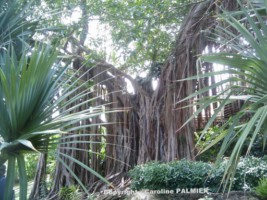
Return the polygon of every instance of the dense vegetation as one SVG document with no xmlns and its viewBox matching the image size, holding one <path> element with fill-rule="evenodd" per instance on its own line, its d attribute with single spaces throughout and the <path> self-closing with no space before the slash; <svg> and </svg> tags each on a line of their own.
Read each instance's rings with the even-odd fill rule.
<svg viewBox="0 0 267 200">
<path fill-rule="evenodd" d="M 200 161 L 194 162 L 192 161 L 182 160 L 180 161 L 175 161 L 167 163 L 154 162 L 136 166 L 130 173 L 132 180 L 131 188 L 134 190 L 140 190 L 144 189 L 157 190 L 163 189 L 176 191 L 177 188 L 183 189 L 190 188 L 209 188 L 209 192 L 217 192 L 222 191 L 223 186 L 220 184 L 228 161 L 226 160 L 222 161 L 219 165 L 215 166 L 213 164 Z M 248 158 L 241 158 L 237 167 L 231 190 L 236 191 L 254 191 L 254 189 L 258 184 L 261 178 L 267 175 L 267 162 L 266 158 L 246 157 Z"/>
</svg>

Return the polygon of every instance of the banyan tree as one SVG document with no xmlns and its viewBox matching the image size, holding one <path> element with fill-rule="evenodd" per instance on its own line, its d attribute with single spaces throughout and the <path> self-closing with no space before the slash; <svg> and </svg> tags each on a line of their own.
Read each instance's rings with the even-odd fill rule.
<svg viewBox="0 0 267 200">
<path fill-rule="evenodd" d="M 209 38 L 215 29 L 218 22 L 215 15 L 219 13 L 221 8 L 231 10 L 236 8 L 238 2 L 230 0 L 211 0 L 192 4 L 189 12 L 181 25 L 176 37 L 175 47 L 170 53 L 163 65 L 161 65 L 156 88 L 152 88 L 152 78 L 138 80 L 114 66 L 104 61 L 99 60 L 94 63 L 94 67 L 89 66 L 84 55 L 92 52 L 86 47 L 84 35 L 88 28 L 85 23 L 79 40 L 73 38 L 69 40 L 76 56 L 72 61 L 73 70 L 80 70 L 84 80 L 92 80 L 95 90 L 78 101 L 86 101 L 91 98 L 98 97 L 93 101 L 88 102 L 88 107 L 93 106 L 106 105 L 102 108 L 108 110 L 117 109 L 121 112 L 115 112 L 98 118 L 93 121 L 81 121 L 81 125 L 85 123 L 99 124 L 98 126 L 88 127 L 80 133 L 76 144 L 71 143 L 72 149 L 68 150 L 67 146 L 58 146 L 58 151 L 63 151 L 78 159 L 103 176 L 115 186 L 124 187 L 127 183 L 126 172 L 135 165 L 155 160 L 164 161 L 170 161 L 184 159 L 194 160 L 196 154 L 194 138 L 195 127 L 206 117 L 211 117 L 211 108 L 206 109 L 204 115 L 200 115 L 195 121 L 191 121 L 185 124 L 193 112 L 192 108 L 184 108 L 190 102 L 176 103 L 182 99 L 204 86 L 212 83 L 215 80 L 202 79 L 198 81 L 177 81 L 197 74 L 197 64 L 198 56 L 216 45 L 214 41 L 210 41 Z M 53 200 L 61 187 L 73 184 L 75 180 L 66 168 L 58 162 L 49 196 Z M 69 160 L 68 165 L 88 188 L 92 191 L 96 191 L 104 187 L 102 183 L 96 176 Z M 39 184 L 43 178 L 40 173 L 45 173 L 45 157 L 40 157 L 39 172 L 35 178 L 35 185 Z M 201 70 L 206 72 L 213 71 L 212 66 L 204 63 Z M 32 198 L 37 198 L 40 193 L 40 187 L 36 187 L 32 192 Z M 126 80 L 132 84 L 133 92 L 129 92 L 126 87 Z M 88 16 L 85 10 L 83 16 Z M 83 109 L 81 106 L 76 109 Z M 84 133 L 92 133 L 90 135 Z"/>
</svg>

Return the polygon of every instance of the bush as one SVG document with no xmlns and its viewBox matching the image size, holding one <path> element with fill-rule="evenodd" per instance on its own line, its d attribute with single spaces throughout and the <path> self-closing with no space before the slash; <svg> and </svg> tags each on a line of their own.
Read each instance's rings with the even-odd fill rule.
<svg viewBox="0 0 267 200">
<path fill-rule="evenodd" d="M 133 190 L 149 189 L 152 190 L 167 189 L 174 190 L 178 188 L 189 188 L 202 187 L 205 180 L 208 176 L 209 171 L 211 170 L 211 166 L 207 163 L 201 162 L 195 162 L 184 160 L 180 160 L 182 161 L 177 161 L 166 163 L 153 162 L 142 165 L 137 165 L 134 169 L 130 171 L 130 175 L 132 178 L 132 184 L 131 186 Z"/>
<path fill-rule="evenodd" d="M 211 165 L 207 163 L 201 162 L 195 162 L 186 160 L 183 160 L 179 161 L 173 162 L 169 164 L 169 170 L 166 179 L 167 184 L 167 188 L 174 190 L 178 188 L 198 188 L 203 187 L 205 181 L 208 177 L 209 173 L 211 170 Z"/>
<path fill-rule="evenodd" d="M 130 170 L 130 172 L 129 173 L 133 180 L 132 181 L 132 189 L 135 190 L 148 189 L 155 190 L 163 188 L 167 187 L 166 186 L 166 176 L 169 169 L 167 168 L 169 168 L 168 164 L 157 162 L 152 162 L 142 165 L 137 165 L 134 169 Z"/>
<path fill-rule="evenodd" d="M 220 186 L 221 182 L 224 172 L 227 160 L 220 163 L 218 167 L 214 168 L 212 164 L 203 162 L 196 162 L 184 160 L 167 163 L 153 162 L 137 166 L 129 172 L 130 176 L 132 179 L 131 189 L 136 190 L 146 189 L 153 190 L 158 190 L 162 189 L 175 190 L 178 188 L 197 188 L 208 187 L 211 192 L 215 192 L 219 191 Z M 248 157 L 246 158 L 241 158 L 237 168 L 235 178 L 231 190 L 239 191 L 250 190 L 255 187 L 256 187 L 260 178 L 267 174 L 267 164 L 266 160 L 258 158 L 252 157 Z"/>
<path fill-rule="evenodd" d="M 245 158 L 241 158 L 237 166 L 235 177 L 232 184 L 231 190 L 234 191 L 250 191 L 257 185 L 260 178 L 267 174 L 267 163 L 265 159 L 266 158 L 259 158 L 251 156 L 249 156 Z M 224 160 L 218 167 L 214 169 L 209 177 L 206 182 L 206 186 L 209 187 L 212 192 L 220 191 L 219 188 L 224 174 L 224 170 L 228 160 Z"/>
<path fill-rule="evenodd" d="M 267 178 L 262 178 L 259 182 L 258 186 L 255 188 L 255 191 L 258 196 L 262 199 L 267 199 Z"/>
<path fill-rule="evenodd" d="M 233 188 L 233 190 L 250 190 L 256 186 L 258 185 L 259 180 L 263 177 L 267 175 L 267 162 L 266 158 L 259 158 L 250 156 L 246 158 L 241 158 L 239 163 L 237 167 L 237 171 L 235 177 Z"/>
</svg>

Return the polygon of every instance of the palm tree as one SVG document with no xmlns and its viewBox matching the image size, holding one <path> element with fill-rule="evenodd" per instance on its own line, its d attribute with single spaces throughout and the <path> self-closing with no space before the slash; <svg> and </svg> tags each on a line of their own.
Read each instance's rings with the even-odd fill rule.
<svg viewBox="0 0 267 200">
<path fill-rule="evenodd" d="M 93 89 L 87 85 L 92 85 L 90 80 L 84 81 L 82 77 L 89 71 L 74 71 L 68 66 L 63 67 L 57 56 L 57 51 L 53 48 L 43 45 L 38 45 L 31 47 L 28 42 L 32 35 L 34 34 L 37 23 L 29 20 L 26 12 L 31 4 L 25 4 L 25 7 L 21 7 L 20 1 L 0 1 L 0 112 L 0 166 L 8 161 L 7 180 L 4 199 L 10 200 L 12 196 L 12 190 L 15 179 L 15 167 L 17 162 L 19 171 L 20 193 L 20 199 L 27 199 L 27 182 L 24 155 L 30 153 L 46 153 L 51 150 L 55 150 L 61 139 L 68 138 L 70 141 L 78 137 L 79 130 L 90 126 L 98 126 L 92 123 L 80 126 L 82 121 L 87 121 L 99 116 L 104 113 L 101 106 L 95 108 L 91 107 L 87 107 L 89 101 L 96 100 L 79 101 L 85 96 L 89 94 Z M 107 183 L 102 177 L 77 159 L 61 152 L 57 152 L 56 156 L 61 163 L 68 168 L 62 158 L 66 158 L 79 165 L 85 169 L 93 173 Z M 87 190 L 72 170 L 68 170 L 84 190 Z M 86 109 L 76 109 L 82 107 Z M 105 113 L 109 113 L 106 109 Z"/>
<path fill-rule="evenodd" d="M 46 152 L 50 150 L 54 150 L 59 142 L 60 135 L 67 133 L 69 134 L 62 137 L 73 138 L 77 137 L 76 132 L 86 126 L 92 126 L 92 124 L 79 126 L 80 121 L 92 119 L 99 116 L 103 113 L 101 106 L 97 108 L 88 108 L 78 111 L 75 108 L 89 102 L 82 102 L 78 105 L 72 105 L 73 102 L 90 93 L 91 89 L 86 87 L 82 91 L 83 85 L 88 85 L 88 81 L 80 83 L 82 79 L 80 77 L 73 79 L 77 72 L 70 76 L 65 76 L 70 69 L 67 67 L 62 67 L 57 59 L 57 55 L 56 51 L 46 46 L 37 46 L 30 53 L 30 60 L 28 63 L 28 56 L 29 52 L 25 51 L 20 59 L 17 58 L 13 49 L 11 48 L 2 55 L 0 61 L 0 134 L 3 140 L 0 148 L 1 152 L 0 157 L 0 166 L 8 160 L 7 179 L 7 185 L 5 193 L 5 199 L 11 199 L 12 189 L 15 179 L 15 161 L 18 164 L 20 181 L 20 199 L 26 199 L 27 191 L 27 183 L 24 157 L 25 153 Z M 60 156 L 66 157 L 90 171 L 94 173 L 91 169 L 76 159 L 68 155 L 57 154 L 57 158 L 63 162 Z M 101 176 L 95 173 L 98 177 L 106 182 Z M 77 177 L 72 171 L 73 178 Z M 79 178 L 75 178 L 79 184 Z M 85 191 L 85 186 L 81 185 Z"/>
<path fill-rule="evenodd" d="M 227 120 L 225 124 L 218 129 L 216 133 L 219 135 L 212 143 L 202 150 L 202 153 L 219 142 L 223 141 L 216 161 L 220 161 L 227 149 L 234 144 L 223 178 L 227 183 L 234 177 L 236 167 L 244 147 L 245 141 L 249 140 L 249 144 L 246 150 L 246 154 L 248 155 L 257 137 L 262 134 L 264 139 L 263 144 L 263 148 L 265 148 L 267 133 L 267 92 L 266 88 L 267 82 L 267 59 L 266 55 L 267 49 L 267 42 L 266 38 L 267 34 L 266 21 L 265 17 L 267 5 L 266 1 L 256 1 L 250 0 L 245 4 L 238 1 L 240 7 L 240 11 L 232 12 L 224 12 L 220 17 L 222 21 L 221 26 L 217 27 L 219 39 L 220 43 L 229 50 L 237 53 L 227 53 L 223 52 L 204 55 L 201 58 L 202 61 L 220 64 L 228 66 L 226 69 L 216 72 L 200 74 L 197 76 L 188 78 L 187 80 L 197 79 L 205 77 L 210 77 L 221 74 L 226 74 L 228 78 L 206 87 L 198 91 L 181 101 L 185 101 L 195 97 L 214 88 L 224 88 L 215 96 L 210 96 L 209 98 L 201 99 L 189 106 L 198 106 L 197 110 L 190 118 L 190 120 L 197 116 L 203 109 L 215 102 L 219 103 L 218 108 L 214 111 L 214 115 L 210 118 L 206 126 L 200 139 L 205 136 L 207 129 L 211 127 L 213 122 L 226 105 L 234 101 L 239 100 L 244 101 L 244 104 L 238 112 Z M 231 186 L 231 181 L 230 181 L 229 190 Z"/>
</svg>

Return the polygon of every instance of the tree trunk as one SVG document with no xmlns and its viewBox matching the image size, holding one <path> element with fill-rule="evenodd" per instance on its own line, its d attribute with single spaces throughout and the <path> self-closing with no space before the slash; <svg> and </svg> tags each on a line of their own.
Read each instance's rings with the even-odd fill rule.
<svg viewBox="0 0 267 200">
<path fill-rule="evenodd" d="M 195 75 L 197 71 L 196 62 L 198 57 L 210 43 L 206 38 L 208 33 L 204 31 L 214 27 L 216 19 L 209 14 L 216 9 L 214 1 L 209 1 L 202 3 L 194 4 L 188 15 L 185 19 L 177 36 L 175 48 L 167 60 L 162 69 L 161 74 L 158 80 L 158 87 L 154 91 L 151 86 L 151 81 L 139 82 L 135 80 L 130 76 L 120 71 L 108 63 L 102 62 L 92 69 L 85 79 L 98 75 L 93 81 L 98 84 L 95 95 L 103 95 L 94 104 L 87 106 L 102 105 L 105 103 L 111 103 L 105 107 L 111 109 L 122 108 L 128 111 L 113 113 L 106 116 L 107 120 L 112 124 L 105 124 L 86 130 L 86 132 L 100 133 L 102 128 L 105 132 L 101 135 L 87 138 L 88 141 L 92 141 L 92 145 L 80 147 L 81 148 L 93 151 L 97 153 L 89 156 L 85 152 L 77 151 L 65 152 L 80 159 L 93 169 L 105 176 L 110 181 L 118 183 L 122 180 L 122 174 L 137 164 L 144 163 L 153 160 L 170 161 L 183 158 L 195 160 L 194 138 L 195 125 L 193 121 L 184 125 L 193 112 L 193 108 L 182 108 L 192 102 L 176 103 L 191 94 L 197 89 L 197 81 L 177 81 Z M 62 165 L 58 165 L 56 170 L 54 184 L 50 193 L 50 197 L 57 193 L 62 186 L 68 185 L 71 179 L 69 173 Z M 90 185 L 92 190 L 100 190 L 102 187 L 97 178 L 79 168 L 73 163 L 69 163 L 71 167 L 82 180 L 83 184 Z M 125 88 L 125 78 L 132 82 L 136 94 L 128 94 Z M 105 139 L 105 156 L 104 160 L 99 157 L 100 151 L 104 148 L 94 142 L 100 142 Z M 80 55 L 87 47 L 83 47 L 78 53 Z M 81 59 L 78 63 L 73 66 L 80 67 Z M 102 119 L 98 118 L 95 122 L 102 122 Z M 83 42 L 78 45 L 83 46 Z"/>
<path fill-rule="evenodd" d="M 34 184 L 29 197 L 30 200 L 38 200 L 43 199 L 46 197 L 48 190 L 46 184 L 46 168 L 47 154 L 41 154 L 39 157 L 37 168 L 38 169 L 35 176 L 34 180 Z"/>
<path fill-rule="evenodd" d="M 106 150 L 107 155 L 112 158 L 106 158 L 106 175 L 110 180 L 114 180 L 114 176 L 109 175 L 120 174 L 128 170 L 130 165 L 131 166 L 153 160 L 170 161 L 183 158 L 190 159 L 194 159 L 195 154 L 194 149 L 194 122 L 191 122 L 182 127 L 193 112 L 192 108 L 183 109 L 179 109 L 189 103 L 177 104 L 176 102 L 186 97 L 196 90 L 196 81 L 176 81 L 196 74 L 196 63 L 197 57 L 204 49 L 208 42 L 201 31 L 206 29 L 213 24 L 214 19 L 205 14 L 211 7 L 212 3 L 198 4 L 194 6 L 181 27 L 181 31 L 177 37 L 176 46 L 172 54 L 168 59 L 163 68 L 159 79 L 158 87 L 154 92 L 151 86 L 151 80 L 143 81 L 138 81 L 134 80 L 128 75 L 121 72 L 111 65 L 107 63 L 99 63 L 96 68 L 101 72 L 108 71 L 118 78 L 109 82 L 106 86 L 108 93 L 118 89 L 122 89 L 121 85 L 126 84 L 120 79 L 123 77 L 131 81 L 134 88 L 135 94 L 112 94 L 109 99 L 111 102 L 116 101 L 118 107 L 129 107 L 128 113 L 117 113 L 110 116 L 109 120 L 118 122 L 108 127 L 107 140 L 108 144 Z M 94 190 L 98 190 L 102 187 L 97 183 L 92 186 Z M 108 80 L 108 75 L 102 76 L 99 81 Z M 117 180 L 122 178 L 117 175 Z"/>
<path fill-rule="evenodd" d="M 169 57 L 162 70 L 159 80 L 159 85 L 153 95 L 147 94 L 147 96 L 140 96 L 140 103 L 145 108 L 141 114 L 140 119 L 141 126 L 139 149 L 138 163 L 143 163 L 152 160 L 159 160 L 168 161 L 185 158 L 188 159 L 194 159 L 195 154 L 194 149 L 194 133 L 195 129 L 194 122 L 190 122 L 183 126 L 187 119 L 192 115 L 193 111 L 191 108 L 181 109 L 184 106 L 188 105 L 190 102 L 179 104 L 176 103 L 186 97 L 196 90 L 196 81 L 176 81 L 195 75 L 196 73 L 196 65 L 197 55 L 201 54 L 208 42 L 201 31 L 206 29 L 213 24 L 213 19 L 207 14 L 213 2 L 208 2 L 194 5 L 189 14 L 184 21 L 181 30 L 176 39 L 176 46 L 173 52 Z"/>
</svg>

